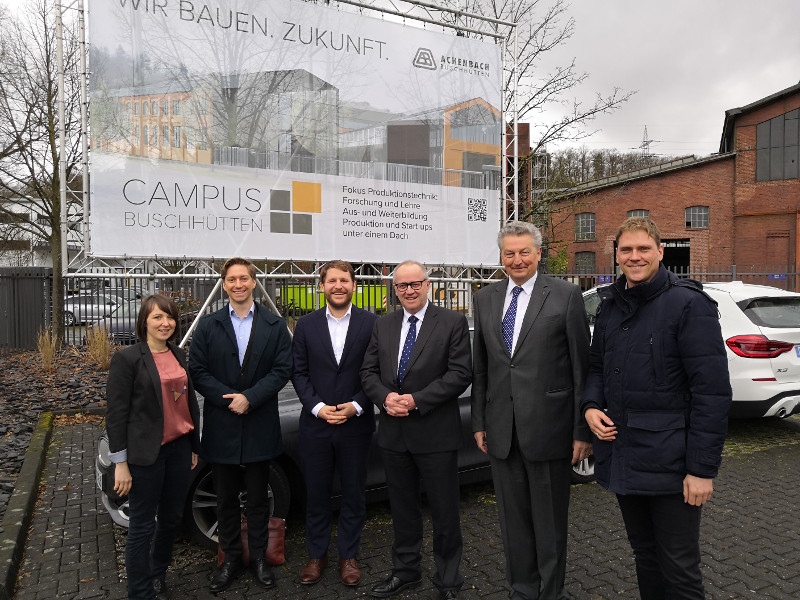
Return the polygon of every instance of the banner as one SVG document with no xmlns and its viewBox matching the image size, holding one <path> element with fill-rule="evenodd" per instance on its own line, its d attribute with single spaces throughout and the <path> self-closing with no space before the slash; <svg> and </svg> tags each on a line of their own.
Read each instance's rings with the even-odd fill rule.
<svg viewBox="0 0 800 600">
<path fill-rule="evenodd" d="M 231 257 L 308 260 L 341 258 L 357 262 L 397 262 L 407 259 L 439 264 L 497 264 L 495 237 L 500 224 L 501 82 L 500 47 L 495 44 L 348 13 L 305 2 L 262 0 L 199 2 L 192 0 L 104 0 L 90 4 L 91 80 L 91 252 L 94 256 Z"/>
</svg>

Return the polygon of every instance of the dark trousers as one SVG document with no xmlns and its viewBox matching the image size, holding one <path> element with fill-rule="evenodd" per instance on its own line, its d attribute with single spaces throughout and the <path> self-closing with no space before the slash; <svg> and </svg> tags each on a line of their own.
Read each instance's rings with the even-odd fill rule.
<svg viewBox="0 0 800 600">
<path fill-rule="evenodd" d="M 521 454 L 515 436 L 509 456 L 505 459 L 491 458 L 494 485 L 497 496 L 501 530 L 506 558 L 506 578 L 512 589 L 512 598 L 522 600 L 555 600 L 568 597 L 564 589 L 566 565 L 568 518 L 571 468 L 569 459 L 546 461 L 526 461 Z"/>
<path fill-rule="evenodd" d="M 365 485 L 369 452 L 372 434 L 342 435 L 340 431 L 332 431 L 329 437 L 317 437 L 301 432 L 299 446 L 306 488 L 306 546 L 309 557 L 320 559 L 327 555 L 332 526 L 333 512 L 331 499 L 334 473 L 338 471 L 341 487 L 341 501 L 337 533 L 337 545 L 339 557 L 344 559 L 356 557 L 365 520 L 366 511 L 365 498 Z"/>
<path fill-rule="evenodd" d="M 420 478 L 425 489 L 430 509 L 433 532 L 433 548 L 436 570 L 432 583 L 441 591 L 459 590 L 464 582 L 459 570 L 463 547 L 460 523 L 460 495 L 456 451 L 425 453 L 398 452 L 382 449 L 393 523 L 394 539 L 392 550 L 393 574 L 403 581 L 418 580 L 421 576 L 421 550 L 423 531 L 420 492 Z"/>
<path fill-rule="evenodd" d="M 174 539 L 180 527 L 184 503 L 187 494 L 191 464 L 191 445 L 188 435 L 162 446 L 154 464 L 149 466 L 129 465 L 133 485 L 128 495 L 130 520 L 126 544 L 125 559 L 128 584 L 128 598 L 132 600 L 151 600 L 155 598 L 154 579 L 165 579 L 167 569 L 170 563 Z"/>
<path fill-rule="evenodd" d="M 211 464 L 217 498 L 217 510 L 219 543 L 227 561 L 240 561 L 242 556 L 240 490 L 246 489 L 246 512 L 248 528 L 248 545 L 251 558 L 263 557 L 267 547 L 270 510 L 269 495 L 269 481 L 270 461 L 261 461 L 243 465 L 221 464 Z"/>
<path fill-rule="evenodd" d="M 629 541 L 634 552 L 640 595 L 643 600 L 705 599 L 700 563 L 699 531 L 702 508 L 685 503 L 682 494 L 657 496 L 629 495 L 617 495 L 619 504 L 625 524 Z"/>
</svg>

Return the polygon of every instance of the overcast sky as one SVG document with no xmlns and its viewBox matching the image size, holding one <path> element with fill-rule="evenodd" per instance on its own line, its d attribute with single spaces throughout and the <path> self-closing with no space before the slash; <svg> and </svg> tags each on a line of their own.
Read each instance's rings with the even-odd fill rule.
<svg viewBox="0 0 800 600">
<path fill-rule="evenodd" d="M 603 130 L 586 140 L 569 144 L 575 146 L 586 145 L 589 149 L 614 148 L 623 151 L 640 147 L 646 125 L 652 153 L 677 156 L 692 154 L 704 156 L 718 151 L 726 110 L 744 106 L 800 82 L 800 0 L 572 0 L 569 12 L 575 19 L 575 35 L 557 51 L 561 64 L 575 57 L 579 70 L 591 74 L 581 93 L 589 103 L 596 92 L 609 93 L 614 86 L 638 92 L 614 114 L 596 119 L 590 127 Z"/>
</svg>

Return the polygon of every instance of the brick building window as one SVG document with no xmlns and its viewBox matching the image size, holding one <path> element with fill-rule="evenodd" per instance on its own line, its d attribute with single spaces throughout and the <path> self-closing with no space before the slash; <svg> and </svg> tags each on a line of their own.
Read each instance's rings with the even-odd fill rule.
<svg viewBox="0 0 800 600">
<path fill-rule="evenodd" d="M 172 110 L 172 114 L 178 116 L 176 115 L 181 115 L 180 110 L 181 105 L 180 100 L 174 100 L 173 103 Z"/>
<path fill-rule="evenodd" d="M 576 274 L 592 274 L 596 272 L 596 257 L 595 252 L 585 251 L 575 253 L 575 270 Z"/>
<path fill-rule="evenodd" d="M 165 125 L 164 125 L 162 129 L 162 145 L 166 147 L 170 146 L 169 145 L 169 126 Z"/>
<path fill-rule="evenodd" d="M 134 102 L 133 105 L 133 114 L 135 115 L 139 115 L 139 104 L 138 102 Z"/>
<path fill-rule="evenodd" d="M 686 208 L 685 217 L 685 224 L 687 228 L 709 228 L 709 206 L 692 206 Z"/>
<path fill-rule="evenodd" d="M 800 109 L 795 109 L 758 124 L 756 130 L 756 181 L 795 179 L 800 177 L 800 115 Z"/>
<path fill-rule="evenodd" d="M 149 126 L 145 125 L 143 127 L 143 145 L 147 146 L 149 144 L 148 127 Z"/>
<path fill-rule="evenodd" d="M 173 129 L 173 144 L 172 144 L 174 148 L 181 148 L 181 127 L 176 125 Z"/>
<path fill-rule="evenodd" d="M 595 240 L 596 233 L 595 230 L 595 213 L 580 213 L 575 215 L 575 240 L 578 241 Z"/>
<path fill-rule="evenodd" d="M 168 100 L 163 100 L 162 103 L 162 114 L 166 117 L 169 113 L 169 109 Z"/>
<path fill-rule="evenodd" d="M 143 115 L 149 115 L 149 109 L 150 107 L 149 102 L 145 101 L 142 103 L 142 107 Z"/>
<path fill-rule="evenodd" d="M 627 217 L 629 218 L 640 217 L 644 218 L 649 219 L 649 210 L 645 209 L 635 209 L 627 212 Z"/>
<path fill-rule="evenodd" d="M 156 115 L 156 117 L 159 113 L 159 105 L 158 101 L 153 101 L 152 104 L 152 115 Z"/>
</svg>

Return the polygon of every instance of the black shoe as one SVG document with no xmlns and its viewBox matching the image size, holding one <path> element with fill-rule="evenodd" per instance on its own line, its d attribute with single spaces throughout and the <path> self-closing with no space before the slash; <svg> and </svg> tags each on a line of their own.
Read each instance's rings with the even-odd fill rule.
<svg viewBox="0 0 800 600">
<path fill-rule="evenodd" d="M 456 600 L 458 595 L 458 590 L 442 590 L 439 595 L 440 600 Z"/>
<path fill-rule="evenodd" d="M 213 593 L 217 593 L 225 590 L 232 584 L 243 569 L 243 564 L 239 561 L 225 561 L 216 574 L 212 578 L 208 589 Z"/>
<path fill-rule="evenodd" d="M 271 566 L 266 558 L 260 558 L 251 563 L 251 568 L 256 582 L 261 588 L 268 589 L 274 588 L 276 584 L 273 572 Z"/>
<path fill-rule="evenodd" d="M 154 587 L 156 594 L 156 600 L 169 600 L 170 594 L 166 584 L 165 580 L 159 579 L 154 579 Z"/>
<path fill-rule="evenodd" d="M 372 596 L 374 597 L 383 598 L 395 595 L 405 590 L 417 587 L 421 582 L 421 578 L 413 581 L 404 581 L 393 575 L 390 576 L 390 577 L 382 582 L 377 584 L 372 587 Z"/>
</svg>

